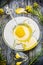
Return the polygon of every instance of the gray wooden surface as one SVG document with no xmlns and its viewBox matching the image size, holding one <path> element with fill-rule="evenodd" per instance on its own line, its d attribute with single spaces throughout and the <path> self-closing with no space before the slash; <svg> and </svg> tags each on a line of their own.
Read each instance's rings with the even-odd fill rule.
<svg viewBox="0 0 43 65">
<path fill-rule="evenodd" d="M 15 65 L 15 62 L 12 57 L 12 51 L 15 52 L 7 46 L 4 42 L 2 36 L 3 31 L 5 26 L 7 23 L 8 22 L 11 20 L 10 16 L 6 15 L 2 15 L 4 16 L 0 16 L 0 24 L 2 27 L 0 29 L 0 46 L 2 49 L 2 53 L 7 61 L 7 65 L 12 65 L 12 63 Z M 14 13 L 15 14 L 12 13 L 14 17 L 21 16 L 26 16 L 31 18 L 37 22 L 40 28 L 42 37 L 40 43 L 37 45 L 38 46 L 33 49 L 29 51 L 23 53 L 25 53 L 29 56 L 28 57 L 32 59 L 35 55 L 38 55 L 36 54 L 40 52 L 42 47 L 43 47 L 43 42 L 42 44 L 43 40 L 43 26 L 39 24 L 39 22 L 37 18 L 38 17 L 34 17 L 28 14 L 29 15 L 24 14 L 20 15 L 18 15 Z M 15 0 L 11 2 L 9 3 L 11 4 L 8 4 L 10 8 L 12 8 L 14 10 L 19 7 L 24 7 L 28 4 L 29 5 L 33 2 L 29 2 L 32 0 L 24 0 L 26 1 L 22 0 Z M 40 9 L 43 10 L 43 7 Z M 27 1 L 28 1 L 28 2 L 27 3 Z M 5 9 L 5 6 L 4 7 Z M 43 12 L 43 11 L 42 10 L 42 12 Z"/>
</svg>

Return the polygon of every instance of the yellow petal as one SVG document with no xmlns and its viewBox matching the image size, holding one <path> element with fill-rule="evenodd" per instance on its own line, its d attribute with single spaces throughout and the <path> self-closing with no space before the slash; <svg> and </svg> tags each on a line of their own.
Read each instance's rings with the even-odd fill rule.
<svg viewBox="0 0 43 65">
<path fill-rule="evenodd" d="M 17 52 L 15 56 L 17 59 L 21 57 Z"/>
<path fill-rule="evenodd" d="M 17 62 L 16 65 L 21 65 L 22 62 Z"/>
<path fill-rule="evenodd" d="M 1 7 L 0 9 L 0 14 L 3 14 L 4 12 L 4 11 Z"/>
<path fill-rule="evenodd" d="M 24 12 L 26 10 L 23 8 L 17 8 L 15 11 L 16 14 L 20 14 Z"/>
</svg>

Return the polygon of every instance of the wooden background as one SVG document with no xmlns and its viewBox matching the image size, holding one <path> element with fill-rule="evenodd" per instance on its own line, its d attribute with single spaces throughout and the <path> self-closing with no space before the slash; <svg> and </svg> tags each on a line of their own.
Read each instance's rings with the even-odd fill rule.
<svg viewBox="0 0 43 65">
<path fill-rule="evenodd" d="M 5 58 L 7 61 L 7 65 L 13 65 L 14 64 L 15 65 L 15 61 L 13 60 L 14 58 L 13 59 L 13 54 L 11 53 L 15 52 L 7 46 L 4 42 L 2 36 L 3 31 L 5 26 L 7 23 L 8 22 L 11 20 L 10 16 L 6 15 L 2 15 L 4 16 L 0 16 L 0 27 L 1 25 L 0 30 L 0 48 L 2 48 L 2 53 Z M 43 26 L 39 24 L 39 22 L 37 18 L 37 17 L 29 15 L 31 14 L 25 15 L 27 14 L 18 15 L 14 13 L 12 13 L 14 17 L 21 16 L 26 16 L 31 18 L 36 21 L 40 28 L 42 37 L 40 43 L 39 42 L 38 46 L 31 50 L 26 52 L 24 52 L 27 56 L 28 54 L 29 59 L 31 59 L 30 62 L 34 56 L 36 56 L 40 51 L 41 53 L 41 50 L 43 46 Z M 14 10 L 19 7 L 25 7 L 26 5 L 30 5 L 34 2 L 31 2 L 34 0 L 13 0 L 7 5 L 10 5 L 8 6 Z M 41 8 L 42 13 L 43 15 L 43 5 Z M 3 7 L 5 10 L 6 5 Z M 28 62 L 28 64 L 29 64 L 29 63 Z"/>
</svg>

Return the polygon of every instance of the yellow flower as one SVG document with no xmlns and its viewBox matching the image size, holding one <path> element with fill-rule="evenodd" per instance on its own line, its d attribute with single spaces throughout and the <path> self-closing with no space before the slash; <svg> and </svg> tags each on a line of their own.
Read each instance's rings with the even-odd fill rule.
<svg viewBox="0 0 43 65">
<path fill-rule="evenodd" d="M 34 8 L 38 8 L 38 3 L 36 1 L 33 5 Z"/>
<path fill-rule="evenodd" d="M 16 65 L 21 65 L 22 62 L 17 62 Z"/>
<path fill-rule="evenodd" d="M 0 14 L 4 14 L 4 11 L 1 7 L 0 10 Z"/>
<path fill-rule="evenodd" d="M 26 6 L 26 11 L 27 11 L 31 13 L 32 11 L 32 6 Z"/>
</svg>

